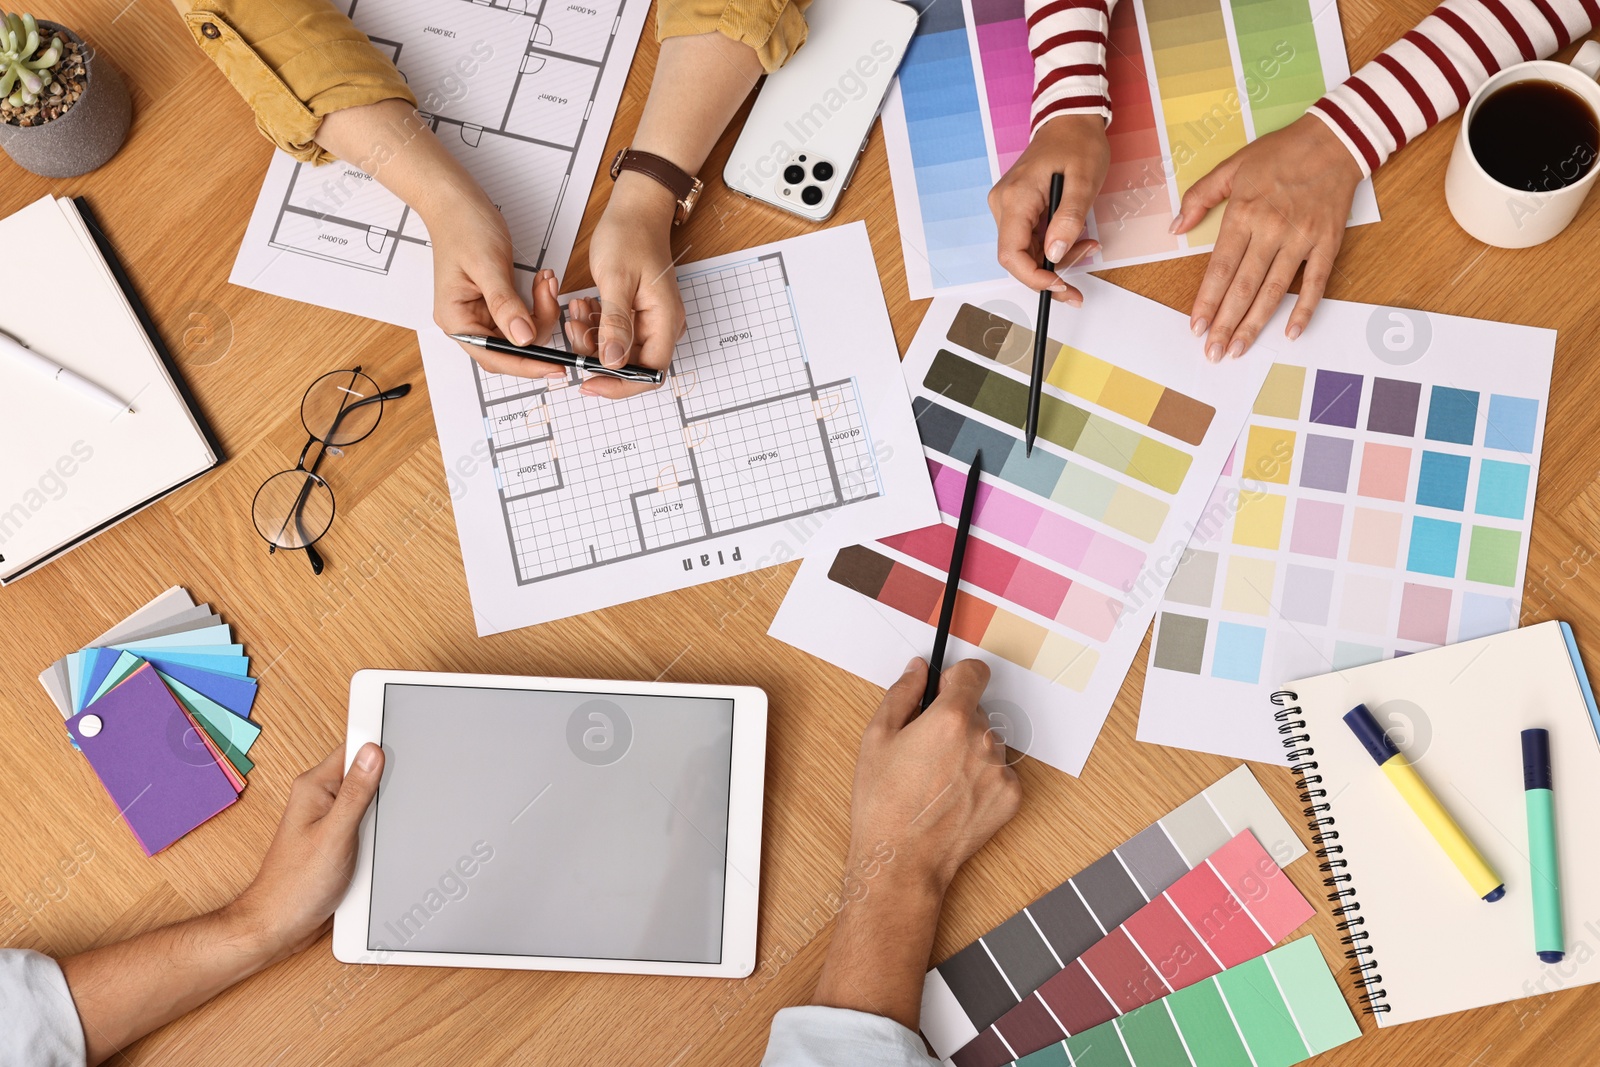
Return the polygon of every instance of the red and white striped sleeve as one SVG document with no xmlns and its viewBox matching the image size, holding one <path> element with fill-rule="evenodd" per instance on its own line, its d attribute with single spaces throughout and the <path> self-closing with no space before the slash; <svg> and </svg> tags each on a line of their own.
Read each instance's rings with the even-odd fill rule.
<svg viewBox="0 0 1600 1067">
<path fill-rule="evenodd" d="M 1548 56 L 1589 31 L 1600 19 L 1600 0 L 1445 0 L 1417 27 L 1309 108 L 1345 145 L 1365 173 L 1369 175 L 1409 141 L 1464 106 L 1475 89 L 1504 66 Z"/>
<path fill-rule="evenodd" d="M 1109 123 L 1111 115 L 1106 59 L 1111 11 L 1117 0 L 1025 0 L 1028 43 L 1034 66 L 1034 88 L 1031 110 L 1031 132 L 1050 119 L 1067 114 L 1098 114 Z"/>
</svg>

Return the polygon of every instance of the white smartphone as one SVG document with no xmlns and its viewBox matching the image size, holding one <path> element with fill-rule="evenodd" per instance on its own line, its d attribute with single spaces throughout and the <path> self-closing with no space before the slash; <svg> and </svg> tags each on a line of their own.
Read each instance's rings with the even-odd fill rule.
<svg viewBox="0 0 1600 1067">
<path fill-rule="evenodd" d="M 727 188 L 816 222 L 830 218 L 850 181 L 916 25 L 918 11 L 900 0 L 814 0 L 807 11 L 808 39 L 783 68 L 766 77 L 723 172 Z"/>
</svg>

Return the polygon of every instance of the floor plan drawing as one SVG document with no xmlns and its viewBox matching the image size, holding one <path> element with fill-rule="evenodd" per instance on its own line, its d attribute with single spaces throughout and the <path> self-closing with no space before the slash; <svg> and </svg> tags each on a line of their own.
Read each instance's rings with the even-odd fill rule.
<svg viewBox="0 0 1600 1067">
<path fill-rule="evenodd" d="M 865 226 L 856 222 L 678 267 L 676 272 L 687 324 L 661 387 L 621 401 L 584 395 L 577 370 L 552 380 L 487 373 L 438 327 L 420 329 L 418 335 L 474 620 L 480 636 L 533 625 L 728 578 L 736 579 L 812 554 L 933 524 L 939 516 Z M 737 583 L 734 598 L 761 586 Z M 555 330 L 549 344 L 562 345 L 563 330 Z"/>
<path fill-rule="evenodd" d="M 344 10 L 397 65 L 416 96 L 421 119 L 482 185 L 509 224 L 518 271 L 564 270 L 648 5 L 642 0 L 351 0 Z M 355 163 L 305 164 L 281 153 L 273 159 L 231 280 L 273 293 L 412 326 L 431 304 L 431 246 L 422 218 Z M 382 159 L 360 162 L 370 170 L 381 170 Z"/>
<path fill-rule="evenodd" d="M 484 422 L 519 585 L 815 513 L 879 495 L 882 491 L 868 429 L 853 377 L 820 384 L 814 380 L 797 324 L 781 251 L 744 262 L 680 276 L 690 330 L 679 344 L 667 385 L 640 405 L 601 405 L 575 392 L 576 378 L 552 385 L 475 370 Z"/>
</svg>

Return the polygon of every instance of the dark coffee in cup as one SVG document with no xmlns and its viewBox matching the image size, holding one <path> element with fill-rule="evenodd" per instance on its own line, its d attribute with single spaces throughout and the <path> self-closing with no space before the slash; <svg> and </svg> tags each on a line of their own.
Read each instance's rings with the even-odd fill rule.
<svg viewBox="0 0 1600 1067">
<path fill-rule="evenodd" d="M 1493 179 L 1510 188 L 1535 192 L 1551 191 L 1571 185 L 1584 177 L 1594 165 L 1600 149 L 1600 124 L 1592 108 L 1578 93 L 1562 85 L 1543 80 L 1514 81 L 1484 97 L 1470 120 L 1468 139 L 1474 158 Z"/>
</svg>

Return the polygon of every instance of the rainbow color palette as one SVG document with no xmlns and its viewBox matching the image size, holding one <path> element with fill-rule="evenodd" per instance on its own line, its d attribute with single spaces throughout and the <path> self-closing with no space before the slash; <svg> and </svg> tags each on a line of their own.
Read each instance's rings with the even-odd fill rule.
<svg viewBox="0 0 1600 1067">
<path fill-rule="evenodd" d="M 1091 1029 L 1265 953 L 1314 915 L 1313 909 L 1248 830 L 1237 835 L 1063 967 L 950 1058 L 957 1067 L 997 1067 Z"/>
<path fill-rule="evenodd" d="M 1168 588 L 1156 625 L 1140 716 L 1139 739 L 1272 762 L 1285 758 L 1269 718 L 1257 712 L 1272 690 L 1295 680 L 1508 629 L 1516 624 L 1526 564 L 1554 341 L 1551 331 L 1357 304 L 1330 301 L 1320 307 L 1315 326 L 1269 369 L 1248 423 Z M 1394 338 L 1409 338 L 1422 349 L 1395 354 L 1387 345 Z"/>
<path fill-rule="evenodd" d="M 1207 249 L 1215 237 L 1219 212 L 1183 238 L 1167 232 L 1183 192 L 1218 163 L 1252 139 L 1285 126 L 1349 73 L 1337 10 L 1330 4 L 1315 7 L 1307 0 L 1128 0 L 1113 7 L 1106 57 L 1112 113 L 1110 168 L 1087 225 L 1102 250 L 1079 269 L 1100 268 L 1168 258 Z M 966 0 L 942 3 L 913 0 L 922 17 L 884 111 L 884 127 L 910 291 L 914 298 L 969 291 L 974 284 L 1005 278 L 995 259 L 996 231 L 986 202 L 989 189 L 1026 148 L 1030 135 L 1033 76 L 1024 0 Z M 1368 182 L 1359 187 L 1351 224 L 1377 221 L 1378 211 Z"/>
<path fill-rule="evenodd" d="M 1133 1011 L 1016 1061 L 1027 1067 L 1169 1067 L 1179 1064 L 1201 1067 L 1289 1067 L 1360 1037 L 1360 1030 L 1314 938 L 1302 937 Z"/>
<path fill-rule="evenodd" d="M 1045 984 L 1176 884 L 1246 830 L 1280 869 L 1305 853 L 1305 848 L 1246 766 L 1240 766 L 929 971 L 925 978 L 921 1017 L 922 1031 L 940 1059 L 948 1059 L 974 1043 Z"/>
<path fill-rule="evenodd" d="M 1079 773 L 1131 663 L 1180 550 L 1203 509 L 1267 366 L 1238 360 L 1223 366 L 1170 359 L 1170 353 L 1193 341 L 1183 315 L 1090 277 L 1093 303 L 1057 320 L 1072 333 L 1049 341 L 1050 372 L 1043 386 L 1038 437 L 1030 457 L 1023 443 L 1028 378 L 1013 357 L 1020 344 L 1031 347 L 1036 294 L 1009 282 L 966 300 L 945 297 L 932 304 L 901 366 L 943 523 L 869 544 L 809 552 L 769 630 L 773 635 L 884 685 L 891 682 L 907 651 L 931 642 L 963 486 L 975 455 L 982 453 L 982 474 L 949 655 L 977 656 L 992 667 L 987 700 L 1028 709 L 1029 754 L 1073 774 Z"/>
</svg>

